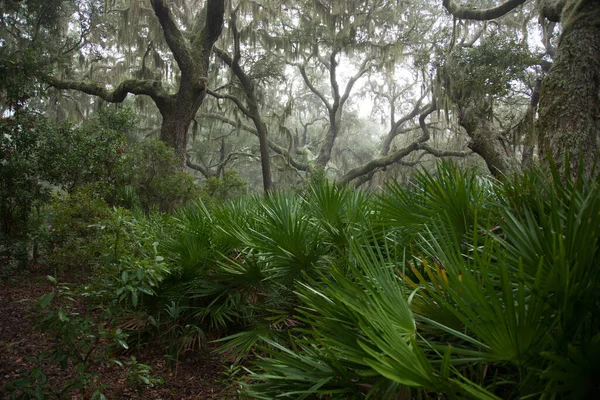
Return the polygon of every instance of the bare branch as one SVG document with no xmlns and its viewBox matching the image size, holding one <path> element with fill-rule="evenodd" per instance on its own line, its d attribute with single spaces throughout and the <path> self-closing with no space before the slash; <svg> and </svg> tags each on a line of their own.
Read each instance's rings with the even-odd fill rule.
<svg viewBox="0 0 600 400">
<path fill-rule="evenodd" d="M 341 182 L 345 184 L 351 182 L 351 181 L 378 169 L 380 169 L 399 162 L 405 157 L 415 151 L 419 150 L 420 147 L 418 142 L 414 141 L 407 146 L 390 154 L 389 155 L 372 160 L 362 165 L 349 171 L 341 178 Z"/>
<path fill-rule="evenodd" d="M 374 59 L 374 58 L 370 56 L 365 58 L 361 64 L 359 71 L 354 75 L 350 79 L 346 86 L 345 91 L 339 102 L 340 107 L 344 107 L 343 106 L 349 97 L 352 89 L 355 84 L 369 69 L 368 65 L 370 61 Z"/>
<path fill-rule="evenodd" d="M 215 91 L 208 89 L 207 90 L 207 94 L 219 99 L 226 99 L 231 101 L 236 104 L 236 105 L 240 110 L 241 112 L 250 118 L 252 117 L 251 113 L 250 112 L 244 105 L 239 98 L 229 94 L 221 94 Z"/>
<path fill-rule="evenodd" d="M 403 148 L 388 155 L 370 161 L 362 165 L 347 172 L 341 179 L 341 183 L 348 183 L 353 180 L 377 170 L 399 162 L 414 151 L 423 150 L 435 155 L 434 153 L 443 154 L 439 151 L 431 148 L 425 143 L 430 137 L 428 125 L 425 123 L 425 119 L 438 108 L 435 101 L 433 101 L 426 110 L 421 113 L 419 120 L 423 134 L 418 138 Z"/>
<path fill-rule="evenodd" d="M 206 178 L 210 178 L 211 176 L 210 171 L 206 168 L 200 165 L 191 162 L 188 157 L 186 161 L 187 168 L 188 167 L 199 172 Z"/>
<path fill-rule="evenodd" d="M 305 65 L 301 64 L 296 64 L 307 86 L 323 103 L 329 112 L 330 113 L 332 113 L 332 107 L 326 98 L 312 83 L 308 77 L 306 72 Z"/>
<path fill-rule="evenodd" d="M 234 127 L 238 128 L 254 135 L 258 137 L 258 131 L 253 127 L 249 125 L 242 123 L 238 123 L 235 121 L 227 118 L 220 114 L 210 113 L 200 113 L 199 116 L 201 118 L 206 118 L 215 119 Z M 299 162 L 293 159 L 288 153 L 286 149 L 276 144 L 270 140 L 268 140 L 268 145 L 271 150 L 279 155 L 283 156 L 290 165 L 299 170 L 304 171 L 309 171 L 313 168 L 308 164 Z"/>
<path fill-rule="evenodd" d="M 431 103 L 421 107 L 421 103 L 425 96 L 424 94 L 417 102 L 411 112 L 398 120 L 399 121 L 393 121 L 393 125 L 385 139 L 382 145 L 381 155 L 387 155 L 389 152 L 391 144 L 394 138 L 405 131 L 399 129 L 403 124 L 411 120 L 431 106 Z"/>
</svg>

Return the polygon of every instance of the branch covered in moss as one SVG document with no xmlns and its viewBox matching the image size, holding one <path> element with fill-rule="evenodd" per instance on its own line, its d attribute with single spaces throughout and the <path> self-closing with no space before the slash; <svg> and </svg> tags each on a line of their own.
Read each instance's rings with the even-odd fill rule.
<svg viewBox="0 0 600 400">
<path fill-rule="evenodd" d="M 512 11 L 527 1 L 528 0 L 509 0 L 502 4 L 496 7 L 487 9 L 476 9 L 466 6 L 459 6 L 449 0 L 443 0 L 443 5 L 448 11 L 451 14 L 455 17 L 461 19 L 466 19 L 484 21 L 496 19 L 501 17 Z"/>
<path fill-rule="evenodd" d="M 168 93 L 164 89 L 161 83 L 157 81 L 130 79 L 123 80 L 116 88 L 112 90 L 108 89 L 101 83 L 91 81 L 61 80 L 51 76 L 44 76 L 42 79 L 47 83 L 58 89 L 63 89 L 77 90 L 88 94 L 97 96 L 108 102 L 115 103 L 121 103 L 129 93 L 137 95 L 145 95 L 149 96 L 158 103 L 168 97 Z"/>
</svg>

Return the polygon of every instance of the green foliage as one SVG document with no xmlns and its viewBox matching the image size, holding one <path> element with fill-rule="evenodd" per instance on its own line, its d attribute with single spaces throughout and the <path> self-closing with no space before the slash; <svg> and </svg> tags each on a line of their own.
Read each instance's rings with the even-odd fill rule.
<svg viewBox="0 0 600 400">
<path fill-rule="evenodd" d="M 15 115 L 11 118 L 0 119 L 0 196 L 1 200 L 0 207 L 2 232 L 2 236 L 15 237 L 24 236 L 29 215 L 35 203 L 46 200 L 49 194 L 48 189 L 42 186 L 37 175 L 40 167 L 36 156 L 39 149 L 38 136 L 50 128 L 45 121 L 30 114 L 23 112 Z"/>
<path fill-rule="evenodd" d="M 493 214 L 493 206 L 496 199 L 494 191 L 495 183 L 492 179 L 480 177 L 472 170 L 462 171 L 454 164 L 439 162 L 433 174 L 421 169 L 416 173 L 410 186 L 406 188 L 395 182 L 390 183 L 382 194 L 378 197 L 377 206 L 381 223 L 397 233 L 396 240 L 404 245 L 414 244 L 414 242 L 427 226 L 436 223 L 460 237 L 471 229 L 477 216 L 482 214 L 486 215 Z"/>
<path fill-rule="evenodd" d="M 150 367 L 137 361 L 134 357 L 124 362 L 112 358 L 111 349 L 115 347 L 127 349 L 127 334 L 115 324 L 115 307 L 102 307 L 99 312 L 81 314 L 77 304 L 84 298 L 96 298 L 103 295 L 87 287 L 75 290 L 64 284 L 60 284 L 52 277 L 47 277 L 56 285 L 55 290 L 40 297 L 36 303 L 37 313 L 36 327 L 42 332 L 51 334 L 57 343 L 51 351 L 42 353 L 30 360 L 35 366 L 21 378 L 10 383 L 11 398 L 20 399 L 27 399 L 31 398 L 42 399 L 50 397 L 63 398 L 70 397 L 76 390 L 87 398 L 106 399 L 102 392 L 108 386 L 100 381 L 97 369 L 101 364 L 112 362 L 126 369 L 125 376 L 127 383 L 141 394 L 146 387 L 152 387 L 163 382 L 159 379 L 152 377 Z M 49 364 L 64 369 L 72 369 L 76 373 L 59 386 L 54 382 L 49 381 L 45 371 Z"/>
<path fill-rule="evenodd" d="M 447 87 L 451 88 L 453 98 L 479 97 L 485 95 L 502 97 L 507 95 L 515 81 L 526 81 L 526 69 L 535 64 L 534 58 L 524 46 L 513 39 L 496 35 L 492 35 L 483 40 L 479 45 L 471 47 L 459 47 L 452 52 L 449 58 L 444 64 L 444 75 L 449 83 Z"/>
<path fill-rule="evenodd" d="M 5 108 L 14 111 L 23 108 L 27 103 L 30 98 L 42 95 L 44 91 L 43 85 L 36 77 L 41 74 L 51 72 L 45 60 L 41 59 L 39 53 L 30 48 L 8 54 L 9 52 L 2 48 L 0 52 L 0 101 Z"/>
<path fill-rule="evenodd" d="M 600 368 L 597 361 L 600 340 L 597 316 L 600 299 L 596 289 L 600 284 L 598 241 L 600 234 L 600 185 L 598 181 L 562 181 L 555 171 L 552 177 L 538 170 L 497 183 L 442 162 L 433 173 L 419 172 L 408 189 L 392 183 L 377 198 L 321 180 L 309 186 L 302 194 L 278 193 L 244 198 L 208 208 L 201 202 L 182 208 L 174 215 L 134 213 L 118 207 L 92 224 L 105 252 L 100 256 L 104 279 L 85 289 L 91 299 L 122 313 L 119 326 L 139 343 L 150 335 L 158 336 L 171 360 L 177 362 L 183 352 L 202 349 L 211 328 L 225 335 L 217 341 L 234 361 L 231 374 L 236 374 L 238 362 L 252 352 L 257 360 L 247 380 L 235 380 L 254 398 L 403 398 L 440 396 L 485 399 L 538 397 L 543 398 L 590 398 L 599 394 L 593 380 Z M 146 369 L 131 362 L 131 385 L 152 383 Z M 90 195 L 78 200 L 84 213 L 93 214 L 96 208 Z M 81 218 L 72 204 L 65 220 Z M 33 371 L 30 379 L 43 381 L 42 371 Z"/>
<path fill-rule="evenodd" d="M 598 253 L 600 185 L 598 181 L 562 182 L 557 173 L 551 182 L 539 171 L 493 186 L 448 166 L 439 166 L 436 176 L 420 174 L 413 190 L 404 192 L 393 186 L 378 199 L 378 216 L 391 231 L 409 232 L 412 239 L 398 247 L 398 235 L 386 235 L 386 240 L 362 238 L 351 240 L 345 268 L 333 265 L 330 271 L 301 284 L 296 290 L 300 302 L 292 318 L 301 322 L 291 329 L 288 345 L 268 340 L 247 388 L 250 395 L 259 398 L 285 397 L 290 398 L 401 398 L 439 394 L 461 398 L 595 398 L 599 389 L 591 383 L 600 366 L 593 355 L 598 351 L 598 322 L 592 315 L 598 314 Z M 378 222 L 372 231 L 377 235 Z"/>
<path fill-rule="evenodd" d="M 135 127 L 135 117 L 132 110 L 127 108 L 115 111 L 109 108 L 102 108 L 96 117 L 86 120 L 81 126 L 73 127 L 68 124 L 57 126 L 46 135 L 40 138 L 40 145 L 43 150 L 39 156 L 39 164 L 44 167 L 40 172 L 42 177 L 49 182 L 71 191 L 79 186 L 92 183 L 99 183 L 98 188 L 102 188 L 106 193 L 115 185 L 117 178 L 117 168 L 121 161 L 122 155 L 125 150 L 125 139 L 127 132 Z"/>
<path fill-rule="evenodd" d="M 37 325 L 41 332 L 48 332 L 58 341 L 49 353 L 42 353 L 36 358 L 31 360 L 34 364 L 33 369 L 22 378 L 11 383 L 10 388 L 12 398 L 23 399 L 31 397 L 41 399 L 51 396 L 58 398 L 63 398 L 70 395 L 74 390 L 79 390 L 89 397 L 101 398 L 104 387 L 98 380 L 97 373 L 93 372 L 91 367 L 105 361 L 108 357 L 102 342 L 112 342 L 124 344 L 124 334 L 118 329 L 111 327 L 112 317 L 110 312 L 100 314 L 96 320 L 89 314 L 81 315 L 75 307 L 75 293 L 66 285 L 58 284 L 53 278 L 49 277 L 56 285 L 56 290 L 40 297 L 36 304 L 38 310 Z M 75 372 L 74 376 L 59 387 L 53 382 L 48 381 L 47 376 L 44 371 L 46 363 L 53 364 L 63 369 L 72 368 Z"/>
<path fill-rule="evenodd" d="M 126 153 L 119 167 L 119 177 L 123 186 L 135 188 L 140 205 L 147 212 L 155 208 L 164 212 L 172 211 L 179 206 L 199 196 L 199 190 L 190 175 L 180 170 L 180 162 L 175 155 L 173 150 L 158 140 L 145 140 L 131 146 Z M 128 198 L 122 196 L 121 200 Z"/>
<path fill-rule="evenodd" d="M 202 202 L 181 210 L 177 215 L 179 233 L 166 243 L 167 261 L 172 267 L 172 275 L 164 281 L 159 296 L 166 305 L 173 304 L 181 309 L 179 326 L 203 326 L 207 329 L 216 328 L 228 328 L 231 335 L 223 340 L 222 351 L 234 350 L 232 354 L 241 357 L 247 354 L 262 337 L 281 338 L 294 321 L 291 316 L 297 301 L 293 291 L 298 283 L 320 275 L 324 267 L 332 260 L 344 258 L 352 235 L 358 236 L 363 234 L 360 228 L 368 214 L 368 196 L 364 193 L 338 188 L 329 182 L 323 181 L 308 188 L 304 196 L 288 193 L 279 193 L 264 197 L 247 197 L 208 209 Z"/>
<path fill-rule="evenodd" d="M 108 219 L 111 213 L 111 209 L 98 193 L 96 185 L 85 185 L 76 189 L 71 193 L 63 196 L 55 195 L 46 212 L 49 216 L 48 227 L 50 234 L 48 245 L 48 262 L 61 272 L 68 271 L 72 273 L 85 272 L 90 272 L 92 268 L 98 265 L 104 255 L 110 253 L 111 241 L 96 225 Z"/>
<path fill-rule="evenodd" d="M 109 206 L 121 205 L 134 209 L 172 211 L 178 206 L 199 196 L 199 189 L 193 182 L 191 176 L 179 170 L 179 163 L 172 150 L 157 141 L 149 141 L 127 146 L 125 142 L 126 133 L 135 127 L 135 119 L 130 109 L 115 110 L 104 107 L 97 116 L 76 127 L 66 124 L 58 125 L 38 116 L 22 111 L 0 121 L 0 151 L 2 155 L 0 166 L 0 178 L 2 254 L 10 260 L 17 259 L 23 266 L 32 261 L 38 263 L 40 249 L 44 247 L 49 258 L 41 261 L 49 261 L 58 269 L 72 271 L 98 264 L 100 256 L 106 254 L 111 243 L 104 240 L 104 233 L 98 230 L 99 222 L 109 214 Z M 57 194 L 47 207 L 51 189 Z"/>
<path fill-rule="evenodd" d="M 132 356 L 129 360 L 124 363 L 114 360 L 118 365 L 127 367 L 126 378 L 125 378 L 129 386 L 136 389 L 137 393 L 141 396 L 146 387 L 153 387 L 156 385 L 160 385 L 164 383 L 161 379 L 155 378 L 151 376 L 152 368 L 137 361 L 136 357 Z"/>
<path fill-rule="evenodd" d="M 240 198 L 248 193 L 248 183 L 241 178 L 236 170 L 228 169 L 222 178 L 211 177 L 202 182 L 201 197 L 207 204 L 221 204 L 230 200 Z"/>
</svg>

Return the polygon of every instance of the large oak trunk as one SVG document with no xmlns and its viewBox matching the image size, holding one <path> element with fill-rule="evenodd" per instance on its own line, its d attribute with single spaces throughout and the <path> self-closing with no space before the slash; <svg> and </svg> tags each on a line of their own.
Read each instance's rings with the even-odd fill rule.
<svg viewBox="0 0 600 400">
<path fill-rule="evenodd" d="M 192 120 L 191 118 L 181 119 L 178 118 L 174 115 L 163 115 L 163 120 L 161 128 L 161 134 L 160 139 L 166 144 L 174 149 L 176 156 L 181 160 L 181 169 L 185 171 L 187 158 L 187 146 L 189 135 L 188 130 Z"/>
<path fill-rule="evenodd" d="M 541 158 L 548 157 L 553 161 L 560 172 L 564 174 L 569 166 L 572 176 L 577 176 L 581 158 L 584 177 L 589 177 L 595 160 L 598 155 L 600 132 L 600 2 L 596 0 L 568 0 L 561 19 L 563 30 L 559 43 L 555 60 L 544 81 L 540 100 L 538 129 Z M 564 162 L 568 156 L 568 167 Z"/>
</svg>

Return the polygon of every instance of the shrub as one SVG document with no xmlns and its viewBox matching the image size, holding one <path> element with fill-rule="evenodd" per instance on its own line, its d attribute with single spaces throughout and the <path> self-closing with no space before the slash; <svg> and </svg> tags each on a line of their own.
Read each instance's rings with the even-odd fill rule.
<svg viewBox="0 0 600 400">
<path fill-rule="evenodd" d="M 111 213 L 110 207 L 98 193 L 96 186 L 91 184 L 79 187 L 71 193 L 56 194 L 48 207 L 50 238 L 48 262 L 62 272 L 90 272 L 92 267 L 97 266 L 103 256 L 110 252 L 111 242 L 109 237 L 99 228 L 109 217 Z"/>
<path fill-rule="evenodd" d="M 345 269 L 331 263 L 331 270 L 301 284 L 296 290 L 300 302 L 292 318 L 299 323 L 289 330 L 289 344 L 267 340 L 249 382 L 248 394 L 257 398 L 406 398 L 444 396 L 452 398 L 597 398 L 600 392 L 593 379 L 600 369 L 598 361 L 600 337 L 597 316 L 600 302 L 599 288 L 600 188 L 599 180 L 562 182 L 556 173 L 550 181 L 541 171 L 489 186 L 446 166 L 446 173 L 418 177 L 415 191 L 402 193 L 400 187 L 382 196 L 378 213 L 389 229 L 410 233 L 412 239 L 398 247 L 397 235 L 384 235 L 385 239 L 351 238 Z M 409 210 L 420 213 L 411 219 Z M 437 192 L 434 188 L 455 188 Z M 399 204 L 399 211 L 389 205 Z"/>
<path fill-rule="evenodd" d="M 127 150 L 119 167 L 120 184 L 133 188 L 136 192 L 141 206 L 147 212 L 155 208 L 164 212 L 172 211 L 181 205 L 199 196 L 199 188 L 194 184 L 193 179 L 190 175 L 180 170 L 180 163 L 173 150 L 158 140 L 146 140 L 134 144 Z M 132 202 L 126 199 L 121 191 L 120 202 Z"/>
<path fill-rule="evenodd" d="M 239 198 L 247 194 L 248 192 L 248 183 L 240 177 L 238 171 L 230 169 L 226 171 L 222 178 L 211 177 L 202 182 L 201 191 L 201 198 L 208 204 L 221 204 L 227 201 Z"/>
</svg>

